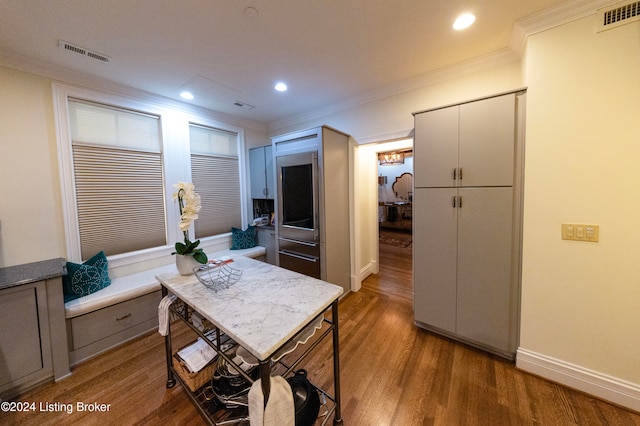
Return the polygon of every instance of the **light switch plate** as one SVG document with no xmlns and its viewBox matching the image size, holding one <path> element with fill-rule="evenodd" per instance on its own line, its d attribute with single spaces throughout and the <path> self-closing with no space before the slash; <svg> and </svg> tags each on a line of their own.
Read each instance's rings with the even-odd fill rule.
<svg viewBox="0 0 640 426">
<path fill-rule="evenodd" d="M 561 230 L 561 236 L 563 240 L 568 240 L 590 242 L 599 242 L 599 225 L 589 224 L 569 224 L 563 223 Z"/>
</svg>

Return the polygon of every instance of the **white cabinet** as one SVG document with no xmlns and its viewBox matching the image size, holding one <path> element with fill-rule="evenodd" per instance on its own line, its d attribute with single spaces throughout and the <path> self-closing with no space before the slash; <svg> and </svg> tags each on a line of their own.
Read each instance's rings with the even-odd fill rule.
<svg viewBox="0 0 640 426">
<path fill-rule="evenodd" d="M 414 247 L 414 311 L 416 324 L 506 357 L 512 357 L 516 350 L 517 325 L 519 226 L 519 195 L 520 169 L 517 162 L 519 147 L 517 121 L 519 104 L 516 93 L 415 114 L 414 170 L 415 174 L 413 243 Z"/>
<path fill-rule="evenodd" d="M 273 199 L 275 191 L 273 160 L 272 151 L 272 147 L 269 145 L 262 147 L 254 148 L 249 150 L 251 185 L 251 198 L 256 199 Z"/>
<path fill-rule="evenodd" d="M 416 143 L 414 149 L 415 187 L 508 186 L 513 186 L 514 161 L 515 119 L 515 95 L 512 94 L 420 113 L 415 115 L 415 127 Z"/>
</svg>

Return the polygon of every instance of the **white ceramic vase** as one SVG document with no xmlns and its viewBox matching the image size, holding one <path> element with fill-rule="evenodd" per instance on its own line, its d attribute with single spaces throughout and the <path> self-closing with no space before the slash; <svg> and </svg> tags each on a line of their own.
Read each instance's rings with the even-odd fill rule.
<svg viewBox="0 0 640 426">
<path fill-rule="evenodd" d="M 194 268 L 200 265 L 194 258 L 193 256 L 176 254 L 176 266 L 179 273 L 184 276 L 190 275 L 194 274 Z"/>
</svg>

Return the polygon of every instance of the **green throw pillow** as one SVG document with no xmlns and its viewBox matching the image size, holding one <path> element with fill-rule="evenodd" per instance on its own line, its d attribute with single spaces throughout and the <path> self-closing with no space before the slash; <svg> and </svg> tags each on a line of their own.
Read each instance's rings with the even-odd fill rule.
<svg viewBox="0 0 640 426">
<path fill-rule="evenodd" d="M 256 234 L 255 227 L 249 226 L 245 231 L 232 227 L 232 243 L 231 250 L 238 250 L 251 248 L 256 246 Z"/>
<path fill-rule="evenodd" d="M 108 262 L 103 250 L 83 263 L 79 264 L 68 262 L 66 263 L 67 275 L 63 277 L 63 283 L 64 301 L 66 302 L 95 292 L 110 285 L 111 281 L 108 275 Z"/>
</svg>

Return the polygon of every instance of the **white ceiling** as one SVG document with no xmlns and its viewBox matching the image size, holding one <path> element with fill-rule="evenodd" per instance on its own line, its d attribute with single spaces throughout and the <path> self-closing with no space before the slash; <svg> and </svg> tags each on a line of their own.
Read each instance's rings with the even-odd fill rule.
<svg viewBox="0 0 640 426">
<path fill-rule="evenodd" d="M 185 0 L 0 0 L 0 58 L 36 63 L 43 69 L 49 68 L 76 76 L 97 77 L 175 99 L 183 87 L 190 87 L 196 97 L 192 103 L 260 123 L 269 124 L 424 77 L 435 70 L 508 48 L 516 21 L 560 4 L 566 0 Z M 108 64 L 58 48 L 60 39 L 110 57 Z M 452 31 L 451 25 L 457 14 L 470 10 L 478 16 L 475 25 L 463 32 Z M 281 79 L 289 85 L 287 93 L 278 93 L 272 87 Z M 245 110 L 233 104 L 238 101 L 255 106 L 254 110 Z"/>
</svg>

